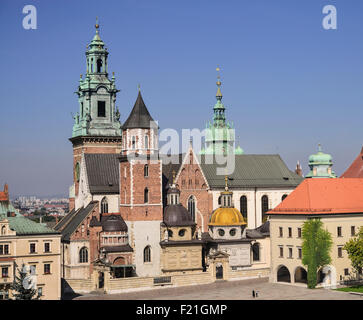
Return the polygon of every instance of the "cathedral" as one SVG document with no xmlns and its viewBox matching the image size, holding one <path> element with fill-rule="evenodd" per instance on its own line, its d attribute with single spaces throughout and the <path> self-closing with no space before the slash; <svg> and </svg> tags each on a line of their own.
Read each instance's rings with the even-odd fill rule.
<svg viewBox="0 0 363 320">
<path fill-rule="evenodd" d="M 245 154 L 239 145 L 236 149 L 233 124 L 226 120 L 225 107 L 222 102 L 221 81 L 218 75 L 216 101 L 213 111 L 213 122 L 207 123 L 205 145 L 198 155 L 191 144 L 187 152 L 174 155 L 179 161 L 175 163 L 169 162 L 170 155 L 159 154 L 158 137 L 158 127 L 146 106 L 139 88 L 135 103 L 127 119 L 121 124 L 120 112 L 116 106 L 117 87 L 114 74 L 109 79 L 108 66 L 108 52 L 100 36 L 98 23 L 96 33 L 86 50 L 86 75 L 80 77 L 77 91 L 79 110 L 74 117 L 74 124 L 70 141 L 73 147 L 73 182 L 69 190 L 70 211 L 54 228 L 62 234 L 62 276 L 63 280 L 76 279 L 97 279 L 97 288 L 102 288 L 106 272 L 113 278 L 154 277 L 211 271 L 217 279 L 223 279 L 231 272 L 263 267 L 269 268 L 269 223 L 266 213 L 281 203 L 303 180 L 302 176 L 289 170 L 278 154 Z M 208 155 L 232 153 L 235 160 L 235 171 L 227 175 L 217 175 L 217 164 L 206 161 Z"/>
</svg>

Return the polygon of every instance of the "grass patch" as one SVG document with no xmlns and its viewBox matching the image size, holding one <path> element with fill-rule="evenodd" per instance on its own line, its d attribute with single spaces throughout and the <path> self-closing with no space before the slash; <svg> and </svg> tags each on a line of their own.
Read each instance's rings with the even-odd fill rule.
<svg viewBox="0 0 363 320">
<path fill-rule="evenodd" d="M 337 291 L 352 292 L 356 292 L 363 293 L 363 286 L 351 286 L 353 287 L 348 287 L 336 289 Z"/>
</svg>

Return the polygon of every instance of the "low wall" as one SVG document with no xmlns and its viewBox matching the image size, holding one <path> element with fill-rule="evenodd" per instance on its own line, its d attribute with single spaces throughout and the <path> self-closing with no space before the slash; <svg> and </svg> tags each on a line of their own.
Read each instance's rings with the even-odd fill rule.
<svg viewBox="0 0 363 320">
<path fill-rule="evenodd" d="M 91 279 L 63 279 L 62 283 L 63 287 L 63 293 L 70 293 L 74 292 L 81 293 L 87 293 L 93 291 L 94 289 L 93 283 Z"/>
<path fill-rule="evenodd" d="M 232 280 L 240 280 L 252 278 L 269 277 L 270 273 L 270 268 L 250 268 L 252 269 L 248 269 L 237 271 L 230 270 L 229 273 L 229 279 Z"/>
</svg>

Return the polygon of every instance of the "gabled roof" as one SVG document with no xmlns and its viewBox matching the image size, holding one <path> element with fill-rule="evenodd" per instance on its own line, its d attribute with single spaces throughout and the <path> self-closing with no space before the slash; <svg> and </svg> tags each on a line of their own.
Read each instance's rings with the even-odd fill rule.
<svg viewBox="0 0 363 320">
<path fill-rule="evenodd" d="M 363 148 L 362 148 L 360 153 L 357 157 L 345 172 L 342 174 L 341 178 L 363 178 Z"/>
<path fill-rule="evenodd" d="M 66 215 L 54 226 L 54 230 L 60 231 L 60 230 L 64 228 L 66 224 L 70 221 L 72 217 L 76 212 L 77 211 L 74 209 Z M 77 210 L 78 212 L 79 210 L 79 209 Z"/>
<path fill-rule="evenodd" d="M 61 231 L 62 236 L 62 240 L 64 240 L 69 241 L 71 236 L 76 230 L 82 222 L 94 208 L 97 204 L 98 206 L 98 201 L 91 201 L 84 209 L 83 207 L 76 211 L 76 213 L 72 216 L 70 221 L 68 223 Z"/>
<path fill-rule="evenodd" d="M 122 128 L 123 129 L 142 128 L 147 129 L 153 126 L 150 124 L 154 122 L 154 121 L 146 107 L 142 97 L 140 91 L 139 91 L 137 99 L 133 108 L 128 118 L 123 125 Z"/>
<path fill-rule="evenodd" d="M 338 178 L 334 179 L 306 179 L 282 202 L 274 209 L 268 212 L 268 214 L 307 215 L 322 215 L 352 213 L 363 213 L 363 179 L 353 178 Z"/>
<path fill-rule="evenodd" d="M 228 184 L 231 189 L 247 187 L 295 187 L 300 184 L 303 178 L 294 172 L 290 171 L 279 155 L 252 155 L 245 154 L 241 155 L 235 155 L 235 169 L 233 173 L 229 175 L 229 180 Z M 200 159 L 200 165 L 209 185 L 213 189 L 224 189 L 225 185 L 225 175 L 217 175 L 217 167 L 222 168 L 224 165 L 218 165 L 215 160 L 209 165 L 207 156 L 202 155 Z M 179 164 L 173 164 L 163 165 L 163 174 L 165 178 L 165 184 L 172 179 L 172 170 L 178 171 L 181 165 L 185 155 L 179 154 L 180 159 Z"/>
<path fill-rule="evenodd" d="M 84 154 L 86 166 L 86 170 L 88 178 L 89 189 L 91 194 L 115 193 L 119 193 L 119 159 L 118 161 L 119 154 Z"/>
</svg>

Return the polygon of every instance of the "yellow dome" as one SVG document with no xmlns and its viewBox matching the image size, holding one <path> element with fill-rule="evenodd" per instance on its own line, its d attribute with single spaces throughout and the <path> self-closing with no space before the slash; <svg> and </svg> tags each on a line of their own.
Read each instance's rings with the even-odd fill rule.
<svg viewBox="0 0 363 320">
<path fill-rule="evenodd" d="M 221 226 L 240 225 L 246 225 L 246 223 L 242 215 L 236 208 L 230 207 L 221 207 L 217 209 L 216 209 L 212 215 L 210 220 L 209 225 L 216 226 Z"/>
</svg>

